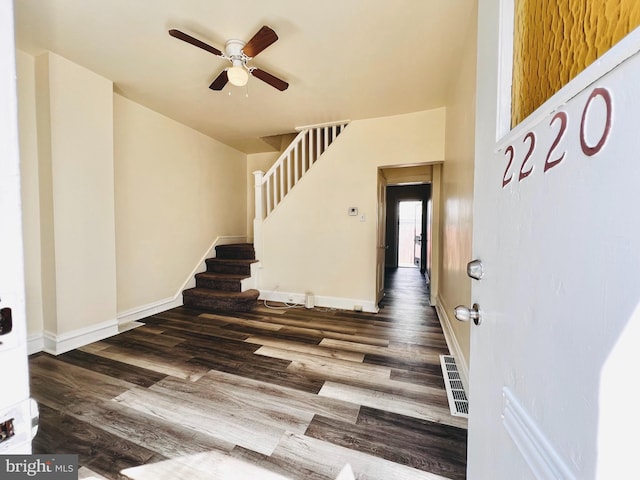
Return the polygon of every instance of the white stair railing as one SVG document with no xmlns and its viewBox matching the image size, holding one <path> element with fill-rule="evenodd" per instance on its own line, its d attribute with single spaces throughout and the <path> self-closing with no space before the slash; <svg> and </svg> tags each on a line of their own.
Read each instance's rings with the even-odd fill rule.
<svg viewBox="0 0 640 480">
<path fill-rule="evenodd" d="M 345 121 L 303 128 L 266 173 L 259 171 L 254 171 L 255 190 L 254 246 L 256 250 L 256 258 L 260 260 L 262 223 L 276 208 L 332 143 L 344 130 L 349 123 Z"/>
</svg>

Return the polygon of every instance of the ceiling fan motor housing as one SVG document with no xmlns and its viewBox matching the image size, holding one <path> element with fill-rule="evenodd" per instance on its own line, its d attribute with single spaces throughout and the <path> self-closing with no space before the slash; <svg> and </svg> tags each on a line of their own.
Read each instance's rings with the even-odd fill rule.
<svg viewBox="0 0 640 480">
<path fill-rule="evenodd" d="M 241 49 L 247 44 L 244 41 L 236 39 L 229 39 L 225 44 L 225 53 L 228 58 L 236 65 L 235 60 L 239 60 L 243 63 L 247 62 L 249 58 Z"/>
</svg>

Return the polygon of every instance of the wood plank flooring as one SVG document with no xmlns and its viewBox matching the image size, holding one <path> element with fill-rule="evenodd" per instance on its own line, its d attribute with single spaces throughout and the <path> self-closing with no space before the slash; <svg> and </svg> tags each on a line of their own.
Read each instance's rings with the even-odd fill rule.
<svg viewBox="0 0 640 480">
<path fill-rule="evenodd" d="M 41 408 L 40 430 L 34 441 L 34 453 L 76 453 L 82 466 L 80 478 L 132 479 L 136 480 L 199 479 L 333 480 L 347 463 L 359 479 L 465 479 L 467 421 L 449 414 L 438 355 L 448 352 L 435 310 L 428 306 L 428 285 L 416 269 L 398 269 L 386 277 L 387 293 L 378 315 L 318 308 L 269 309 L 261 304 L 252 313 L 212 314 L 180 307 L 142 320 L 143 326 L 56 357 L 41 353 L 30 357 L 31 392 Z"/>
</svg>

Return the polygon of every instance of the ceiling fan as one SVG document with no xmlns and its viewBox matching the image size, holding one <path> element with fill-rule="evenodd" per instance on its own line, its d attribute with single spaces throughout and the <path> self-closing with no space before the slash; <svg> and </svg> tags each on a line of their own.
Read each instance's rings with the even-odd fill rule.
<svg viewBox="0 0 640 480">
<path fill-rule="evenodd" d="M 170 35 L 231 62 L 232 66 L 223 70 L 213 81 L 208 88 L 218 91 L 222 90 L 228 82 L 237 86 L 245 86 L 250 74 L 282 92 L 288 88 L 288 83 L 261 69 L 246 64 L 265 49 L 276 41 L 278 37 L 274 30 L 267 26 L 263 26 L 247 43 L 236 39 L 231 39 L 226 42 L 224 52 L 176 29 L 169 30 Z"/>
</svg>

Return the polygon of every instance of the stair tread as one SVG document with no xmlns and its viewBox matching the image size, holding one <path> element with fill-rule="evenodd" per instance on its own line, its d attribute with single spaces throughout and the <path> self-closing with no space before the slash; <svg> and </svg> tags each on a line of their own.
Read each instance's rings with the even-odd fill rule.
<svg viewBox="0 0 640 480">
<path fill-rule="evenodd" d="M 248 275 L 229 273 L 207 272 L 202 272 L 195 275 L 197 277 L 202 277 L 214 279 L 239 280 L 241 280 L 249 277 Z"/>
<path fill-rule="evenodd" d="M 201 297 L 206 297 L 229 298 L 240 299 L 247 298 L 245 299 L 256 298 L 259 296 L 259 290 L 251 289 L 241 292 L 226 291 L 195 287 L 183 291 L 183 294 Z"/>
<path fill-rule="evenodd" d="M 219 245 L 215 247 L 216 253 L 216 257 L 220 258 L 231 259 L 255 259 L 255 250 L 253 244 L 249 243 L 242 243 L 238 244 L 231 244 Z"/>
<path fill-rule="evenodd" d="M 255 259 L 243 259 L 223 258 L 215 257 L 213 258 L 206 259 L 206 262 L 221 263 L 236 264 L 249 265 L 259 261 Z"/>
</svg>

